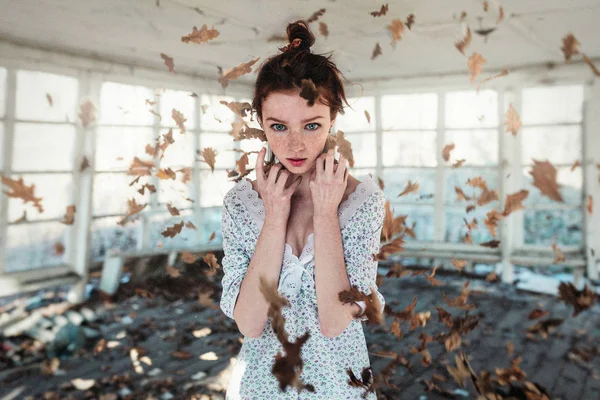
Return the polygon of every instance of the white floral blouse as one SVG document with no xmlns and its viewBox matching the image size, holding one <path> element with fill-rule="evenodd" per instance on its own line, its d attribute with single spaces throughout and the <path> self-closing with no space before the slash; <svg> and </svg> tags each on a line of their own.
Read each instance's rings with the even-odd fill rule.
<svg viewBox="0 0 600 400">
<path fill-rule="evenodd" d="M 286 243 L 283 258 L 278 291 L 289 300 L 291 306 L 282 308 L 282 313 L 286 320 L 285 328 L 289 335 L 289 341 L 293 342 L 308 331 L 311 335 L 300 351 L 304 364 L 301 378 L 304 383 L 314 385 L 315 393 L 287 387 L 285 393 L 280 390 L 278 380 L 270 373 L 277 352 L 284 354 L 283 348 L 276 338 L 269 318 L 261 336 L 257 338 L 245 337 L 228 385 L 226 399 L 362 399 L 364 389 L 349 386 L 346 369 L 350 368 L 359 379 L 363 368 L 370 366 L 362 323 L 366 318 L 354 319 L 340 335 L 332 338 L 322 335 L 319 325 L 315 285 L 315 272 L 313 234 L 311 234 L 299 257 L 293 256 L 291 246 Z M 355 285 L 364 293 L 371 294 L 371 287 L 376 287 L 377 263 L 372 256 L 379 251 L 380 235 L 385 214 L 385 195 L 371 175 L 365 175 L 354 191 L 338 208 L 338 213 L 346 266 L 350 284 Z M 264 205 L 247 177 L 239 182 L 227 192 L 223 202 L 222 227 L 224 257 L 221 263 L 224 273 L 220 306 L 224 313 L 231 318 L 241 285 L 248 267 L 264 222 Z M 382 295 L 376 292 L 383 306 L 385 301 Z M 369 393 L 368 399 L 376 399 L 375 393 Z"/>
</svg>

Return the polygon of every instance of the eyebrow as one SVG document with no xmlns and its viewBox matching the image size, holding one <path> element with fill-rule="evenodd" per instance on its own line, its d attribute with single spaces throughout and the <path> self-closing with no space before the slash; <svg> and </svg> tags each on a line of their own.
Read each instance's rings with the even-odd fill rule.
<svg viewBox="0 0 600 400">
<path fill-rule="evenodd" d="M 304 123 L 321 118 L 325 118 L 322 116 L 317 116 L 310 118 L 302 121 L 300 122 Z M 269 117 L 265 120 L 272 120 L 279 123 L 287 123 L 286 121 L 280 120 L 276 118 L 272 117 Z"/>
</svg>

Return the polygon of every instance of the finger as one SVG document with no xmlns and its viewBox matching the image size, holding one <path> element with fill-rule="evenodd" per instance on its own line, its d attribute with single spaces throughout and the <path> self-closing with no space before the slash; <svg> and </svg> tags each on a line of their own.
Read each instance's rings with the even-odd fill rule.
<svg viewBox="0 0 600 400">
<path fill-rule="evenodd" d="M 279 162 L 272 166 L 269 172 L 268 181 L 269 185 L 275 185 L 276 183 L 277 178 L 279 170 L 280 170 L 282 166 L 283 165 Z"/>
<path fill-rule="evenodd" d="M 264 158 L 266 153 L 266 149 L 264 146 L 259 152 L 257 156 L 255 169 L 256 171 L 257 180 L 260 182 L 265 179 L 265 174 L 263 164 L 264 166 Z"/>
<path fill-rule="evenodd" d="M 293 193 L 295 192 L 300 185 L 302 181 L 302 175 L 298 176 L 290 186 L 289 190 Z"/>
<path fill-rule="evenodd" d="M 327 154 L 325 164 L 325 173 L 332 174 L 333 174 L 334 170 L 334 149 L 330 149 Z"/>
<path fill-rule="evenodd" d="M 285 189 L 287 184 L 288 179 L 290 175 L 290 173 L 289 171 L 285 169 L 281 169 L 278 177 L 277 180 L 276 184 L 282 187 L 282 189 Z"/>
</svg>

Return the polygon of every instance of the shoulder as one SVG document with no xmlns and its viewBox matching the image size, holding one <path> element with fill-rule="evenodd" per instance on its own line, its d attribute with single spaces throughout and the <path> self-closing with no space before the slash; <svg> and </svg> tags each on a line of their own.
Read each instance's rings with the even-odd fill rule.
<svg viewBox="0 0 600 400">
<path fill-rule="evenodd" d="M 252 187 L 249 181 L 244 178 L 238 182 L 232 187 L 227 191 L 223 199 L 223 206 L 230 209 L 233 204 L 239 202 L 240 198 L 238 193 L 245 190 L 248 190 L 248 187 Z"/>
</svg>

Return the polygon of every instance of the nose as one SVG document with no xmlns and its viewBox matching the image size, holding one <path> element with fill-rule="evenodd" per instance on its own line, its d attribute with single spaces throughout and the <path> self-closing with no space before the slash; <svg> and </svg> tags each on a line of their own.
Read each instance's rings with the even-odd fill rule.
<svg viewBox="0 0 600 400">
<path fill-rule="evenodd" d="M 303 139 L 300 133 L 298 133 L 292 132 L 289 136 L 288 147 L 290 151 L 294 152 L 298 152 L 303 150 L 304 148 Z"/>
</svg>

